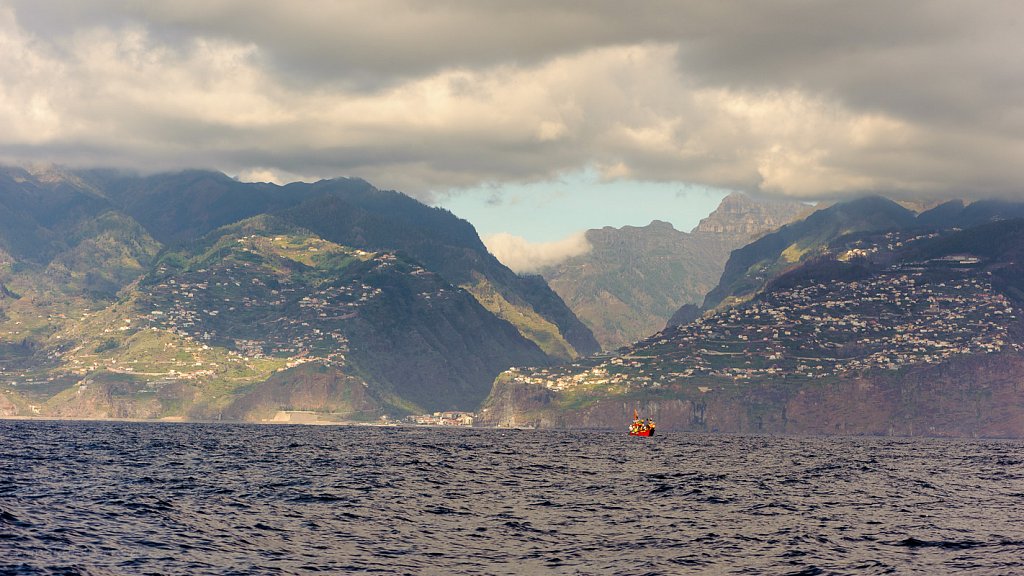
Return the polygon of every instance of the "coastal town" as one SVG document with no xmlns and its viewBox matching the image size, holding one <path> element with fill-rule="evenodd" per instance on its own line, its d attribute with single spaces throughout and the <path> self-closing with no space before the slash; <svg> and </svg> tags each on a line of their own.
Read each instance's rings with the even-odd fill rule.
<svg viewBox="0 0 1024 576">
<path fill-rule="evenodd" d="M 439 411 L 426 414 L 411 415 L 406 418 L 407 423 L 416 425 L 425 426 L 464 427 L 473 427 L 476 415 L 470 412 L 450 411 Z"/>
</svg>

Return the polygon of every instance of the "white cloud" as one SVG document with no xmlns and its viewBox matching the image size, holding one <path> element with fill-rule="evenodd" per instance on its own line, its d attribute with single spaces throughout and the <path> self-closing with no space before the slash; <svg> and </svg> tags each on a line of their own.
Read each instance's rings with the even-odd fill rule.
<svg viewBox="0 0 1024 576">
<path fill-rule="evenodd" d="M 499 233 L 481 238 L 489 251 L 501 262 L 517 273 L 534 273 L 545 267 L 555 265 L 575 256 L 584 255 L 592 249 L 583 232 L 577 232 L 559 241 L 536 243 L 531 242 L 522 237 L 506 233 Z"/>
<path fill-rule="evenodd" d="M 59 119 L 52 103 L 53 79 L 59 79 L 62 73 L 62 67 L 59 62 L 50 61 L 18 26 L 13 10 L 0 6 L 0 123 L 5 127 L 0 133 L 0 143 L 32 145 L 45 142 L 59 133 Z"/>
<path fill-rule="evenodd" d="M 845 6 L 796 0 L 772 2 L 624 3 L 596 0 L 582 10 L 540 0 L 516 2 L 385 0 L 342 2 L 314 0 L 295 6 L 269 0 L 186 0 L 127 3 L 111 0 L 6 1 L 0 11 L 0 160 L 119 166 L 147 170 L 207 166 L 254 178 L 361 176 L 378 185 L 422 195 L 490 183 L 537 181 L 596 166 L 604 178 L 683 182 L 806 198 L 823 198 L 877 191 L 923 194 L 1021 194 L 1024 189 L 1024 112 L 1024 80 L 1012 55 L 1024 52 L 1024 38 L 1012 23 L 1019 10 L 1013 2 L 976 7 L 957 2 L 907 0 L 898 11 L 873 0 Z"/>
<path fill-rule="evenodd" d="M 270 183 L 282 185 L 294 182 L 313 182 L 318 179 L 288 172 L 262 167 L 253 167 L 241 171 L 235 176 L 240 182 L 257 183 Z"/>
</svg>

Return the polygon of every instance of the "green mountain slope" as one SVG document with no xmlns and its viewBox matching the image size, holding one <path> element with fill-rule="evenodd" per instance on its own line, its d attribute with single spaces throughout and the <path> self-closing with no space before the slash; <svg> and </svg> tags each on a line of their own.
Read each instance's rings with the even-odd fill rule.
<svg viewBox="0 0 1024 576">
<path fill-rule="evenodd" d="M 47 264 L 46 275 L 59 285 L 63 291 L 71 293 L 81 292 L 99 298 L 114 298 L 119 290 L 130 283 L 148 269 L 153 260 L 162 247 L 134 220 L 117 211 L 107 211 L 78 225 L 68 236 L 69 249 L 58 254 Z"/>
<path fill-rule="evenodd" d="M 119 208 L 137 220 L 159 241 L 170 246 L 191 242 L 217 228 L 259 214 L 272 213 L 335 242 L 367 250 L 396 250 L 413 258 L 452 283 L 471 290 L 482 279 L 517 311 L 514 315 L 490 309 L 518 326 L 522 333 L 544 347 L 555 358 L 566 359 L 595 352 L 600 348 L 591 333 L 547 286 L 517 276 L 488 253 L 472 226 L 443 209 L 431 208 L 401 193 L 379 190 L 361 179 L 349 178 L 326 180 L 311 184 L 295 183 L 285 186 L 241 183 L 216 172 L 196 171 L 141 177 L 105 171 L 92 171 L 82 177 L 92 185 L 103 190 Z M 519 321 L 538 315 L 545 321 L 545 329 L 538 331 L 538 324 Z"/>
<path fill-rule="evenodd" d="M 567 359 L 596 352 L 599 348 L 592 334 L 550 288 L 535 279 L 520 277 L 499 262 L 486 250 L 472 226 L 443 209 L 428 208 L 406 196 L 393 192 L 368 190 L 344 195 L 331 194 L 320 195 L 280 214 L 283 218 L 309 229 L 332 241 L 369 250 L 392 249 L 408 255 L 453 283 L 470 291 L 492 312 L 517 326 L 522 334 L 532 339 L 555 358 Z M 493 293 L 500 295 L 505 308 L 486 296 Z M 316 185 L 326 192 L 331 190 L 329 181 Z M 539 316 L 544 323 L 533 322 Z"/>
<path fill-rule="evenodd" d="M 197 171 L 142 177 L 107 171 L 70 172 L 51 168 L 30 170 L 0 169 L 0 217 L 11 226 L 0 228 L 0 388 L 4 414 L 86 417 L 270 419 L 279 410 L 321 410 L 326 418 L 361 419 L 439 409 L 472 409 L 484 398 L 495 375 L 512 364 L 541 365 L 597 350 L 591 334 L 541 279 L 518 277 L 488 254 L 471 226 L 446 211 L 429 208 L 400 193 L 379 191 L 361 180 L 343 179 L 281 187 L 239 183 L 221 174 Z"/>
<path fill-rule="evenodd" d="M 471 409 L 487 394 L 489 381 L 510 362 L 545 363 L 545 354 L 508 324 L 492 316 L 469 295 L 423 267 L 388 251 L 371 253 L 335 244 L 272 217 L 260 217 L 227 227 L 192 250 L 166 253 L 153 273 L 140 283 L 137 307 L 151 316 L 150 324 L 246 356 L 316 361 L 356 374 L 375 389 L 428 411 L 450 408 Z"/>
</svg>

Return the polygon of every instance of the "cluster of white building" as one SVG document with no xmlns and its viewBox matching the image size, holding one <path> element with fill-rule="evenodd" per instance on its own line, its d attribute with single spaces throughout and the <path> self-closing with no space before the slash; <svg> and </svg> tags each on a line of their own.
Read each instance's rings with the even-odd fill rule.
<svg viewBox="0 0 1024 576">
<path fill-rule="evenodd" d="M 505 375 L 516 382 L 544 385 L 555 391 L 583 386 L 657 387 L 681 382 L 693 377 L 714 377 L 735 381 L 797 377 L 817 379 L 871 369 L 895 369 L 921 363 L 938 364 L 956 355 L 986 353 L 1022 349 L 1009 338 L 1008 327 L 1017 317 L 1012 304 L 976 271 L 965 267 L 978 263 L 966 256 L 949 259 L 949 266 L 930 269 L 920 265 L 895 266 L 886 272 L 854 281 L 817 282 L 785 290 L 775 290 L 747 304 L 722 311 L 685 326 L 668 329 L 631 348 L 628 352 L 602 361 L 565 367 L 511 370 Z"/>
</svg>

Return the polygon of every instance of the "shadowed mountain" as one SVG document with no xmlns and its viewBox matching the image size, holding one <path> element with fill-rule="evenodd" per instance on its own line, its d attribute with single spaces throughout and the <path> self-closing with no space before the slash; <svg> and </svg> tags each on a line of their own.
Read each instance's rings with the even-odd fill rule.
<svg viewBox="0 0 1024 576">
<path fill-rule="evenodd" d="M 112 209 L 111 203 L 100 192 L 73 175 L 53 168 L 29 170 L 5 167 L 0 169 L 0 246 L 12 259 L 45 265 L 58 253 L 74 245 L 75 239 L 69 237 L 69 231 L 73 234 L 90 220 Z"/>
<path fill-rule="evenodd" d="M 837 204 L 814 213 L 803 220 L 787 225 L 732 253 L 717 286 L 705 298 L 704 309 L 709 310 L 721 305 L 731 305 L 749 298 L 763 288 L 768 281 L 803 262 L 828 252 L 830 243 L 843 237 L 878 231 L 931 230 L 947 230 L 972 227 L 993 221 L 1024 217 L 1024 203 L 999 200 L 983 200 L 966 204 L 960 200 L 949 201 L 916 215 L 911 211 L 887 199 L 880 197 L 871 197 Z"/>
<path fill-rule="evenodd" d="M 870 197 L 837 204 L 816 212 L 802 220 L 787 225 L 733 252 L 728 259 L 717 286 L 705 296 L 703 308 L 709 310 L 722 304 L 729 305 L 746 300 L 763 288 L 769 280 L 804 261 L 824 253 L 831 241 L 844 235 L 881 230 L 896 230 L 913 227 L 916 221 L 914 213 L 892 201 L 881 197 Z"/>
<path fill-rule="evenodd" d="M 917 223 L 920 227 L 937 229 L 968 228 L 996 220 L 1003 220 L 1017 218 L 1024 218 L 1024 203 L 1004 200 L 981 200 L 966 205 L 960 200 L 952 200 L 918 215 Z"/>
<path fill-rule="evenodd" d="M 469 290 L 491 312 L 512 323 L 553 357 L 568 359 L 597 352 L 599 348 L 592 334 L 548 286 L 536 278 L 520 277 L 499 262 L 489 253 L 470 224 L 439 208 L 429 208 L 402 194 L 369 189 L 339 193 L 326 181 L 315 185 L 323 194 L 283 212 L 283 217 L 337 243 L 371 250 L 389 248 L 408 255 L 444 277 L 453 284 Z"/>
<path fill-rule="evenodd" d="M 133 297 L 140 313 L 148 313 L 150 325 L 214 346 L 252 357 L 315 359 L 341 373 L 356 376 L 384 403 L 393 403 L 393 409 L 412 404 L 419 410 L 472 409 L 487 395 L 489 381 L 511 363 L 544 364 L 547 360 L 542 351 L 508 324 L 488 312 L 467 292 L 457 288 L 415 262 L 389 251 L 367 252 L 334 243 L 276 217 L 260 216 L 218 230 L 184 249 L 164 253 L 154 272 L 143 279 Z"/>
</svg>

